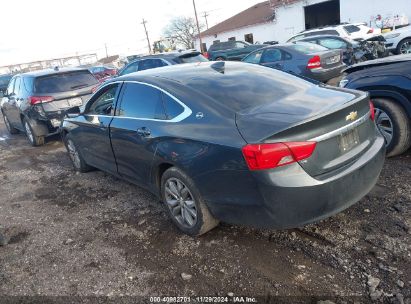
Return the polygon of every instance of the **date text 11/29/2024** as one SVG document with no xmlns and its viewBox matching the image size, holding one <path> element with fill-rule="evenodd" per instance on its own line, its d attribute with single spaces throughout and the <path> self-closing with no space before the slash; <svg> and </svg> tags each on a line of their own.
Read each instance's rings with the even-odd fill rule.
<svg viewBox="0 0 411 304">
<path fill-rule="evenodd" d="M 150 297 L 150 303 L 259 303 L 255 297 L 249 297 L 237 296 L 231 295 L 233 296 L 198 296 L 192 297 L 180 296 L 182 297 L 176 296 L 152 297 Z"/>
</svg>

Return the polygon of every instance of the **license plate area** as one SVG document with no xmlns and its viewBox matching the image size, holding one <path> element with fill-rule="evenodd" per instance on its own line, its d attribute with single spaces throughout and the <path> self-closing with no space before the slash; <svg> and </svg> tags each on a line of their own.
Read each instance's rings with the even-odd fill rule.
<svg viewBox="0 0 411 304">
<path fill-rule="evenodd" d="M 359 144 L 360 140 L 359 139 L 359 135 L 358 128 L 354 128 L 354 129 L 340 135 L 339 140 L 339 145 L 340 151 L 345 153 L 346 152 L 350 150 L 354 147 Z"/>
<path fill-rule="evenodd" d="M 82 99 L 80 98 L 73 98 L 66 100 L 68 101 L 68 105 L 71 107 L 80 106 L 82 105 Z"/>
<path fill-rule="evenodd" d="M 329 64 L 334 64 L 339 62 L 340 60 L 340 55 L 335 55 L 337 56 L 333 56 L 326 59 L 326 63 Z"/>
</svg>

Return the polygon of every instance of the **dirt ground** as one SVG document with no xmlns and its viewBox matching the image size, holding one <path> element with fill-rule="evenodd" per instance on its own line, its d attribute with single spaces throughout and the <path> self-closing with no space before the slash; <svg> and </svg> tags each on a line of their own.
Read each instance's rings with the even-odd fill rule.
<svg viewBox="0 0 411 304">
<path fill-rule="evenodd" d="M 254 229 L 223 224 L 200 238 L 192 238 L 181 234 L 168 219 L 164 207 L 154 196 L 142 189 L 99 171 L 82 174 L 74 173 L 64 147 L 58 137 L 50 140 L 45 146 L 37 148 L 30 147 L 24 135 L 8 136 L 1 116 L 0 131 L 0 228 L 9 243 L 0 247 L 0 302 L 7 296 L 100 296 L 107 299 L 126 299 L 128 295 L 136 303 L 150 300 L 149 296 L 228 296 L 229 301 L 233 300 L 232 295 L 258 297 L 255 301 L 278 303 L 280 299 L 291 302 L 332 303 L 363 303 L 371 301 L 394 303 L 411 303 L 411 153 L 387 160 L 378 184 L 370 194 L 345 212 L 316 224 L 299 229 L 279 231 Z"/>
</svg>

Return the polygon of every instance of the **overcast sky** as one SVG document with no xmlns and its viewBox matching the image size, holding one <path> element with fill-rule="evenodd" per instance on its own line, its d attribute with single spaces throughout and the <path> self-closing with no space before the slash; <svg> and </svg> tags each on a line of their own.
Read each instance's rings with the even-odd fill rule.
<svg viewBox="0 0 411 304">
<path fill-rule="evenodd" d="M 1 1 L 0 33 L 0 66 L 5 65 L 72 55 L 97 52 L 100 57 L 105 55 L 104 44 L 107 43 L 109 55 L 143 53 L 147 52 L 147 46 L 143 27 L 141 23 L 143 16 L 147 21 L 147 27 L 151 42 L 159 38 L 163 29 L 172 18 L 181 15 L 194 16 L 192 0 L 110 0 L 9 0 Z M 204 22 L 204 18 L 200 17 L 206 10 L 209 14 L 208 21 L 211 26 L 261 1 L 262 0 L 196 0 L 197 9 L 200 20 Z"/>
</svg>

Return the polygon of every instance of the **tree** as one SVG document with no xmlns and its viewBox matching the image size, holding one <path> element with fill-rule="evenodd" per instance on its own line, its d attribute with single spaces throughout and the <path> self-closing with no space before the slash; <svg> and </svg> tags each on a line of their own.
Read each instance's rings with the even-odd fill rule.
<svg viewBox="0 0 411 304">
<path fill-rule="evenodd" d="M 196 36 L 198 35 L 196 23 L 194 18 L 181 16 L 175 18 L 171 20 L 168 26 L 164 29 L 163 34 L 167 37 L 171 38 L 188 49 L 194 48 L 194 41 Z M 200 25 L 200 32 L 202 29 L 204 25 Z"/>
</svg>

